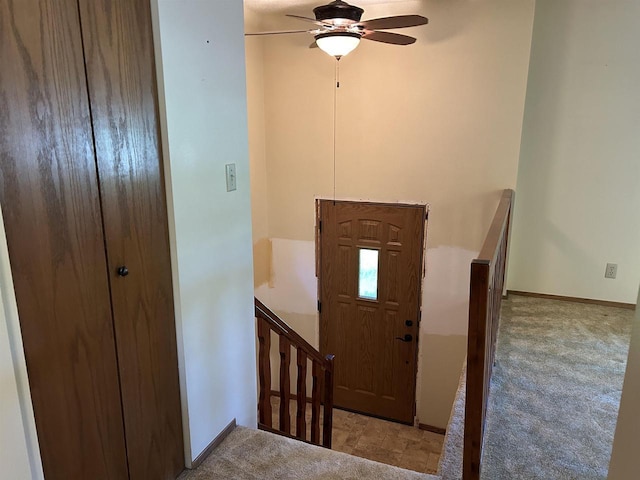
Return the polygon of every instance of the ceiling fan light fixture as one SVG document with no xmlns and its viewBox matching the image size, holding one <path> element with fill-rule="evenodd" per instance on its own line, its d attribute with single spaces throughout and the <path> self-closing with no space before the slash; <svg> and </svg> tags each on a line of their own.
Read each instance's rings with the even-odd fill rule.
<svg viewBox="0 0 640 480">
<path fill-rule="evenodd" d="M 339 59 L 354 50 L 358 45 L 360 41 L 361 35 L 350 32 L 331 32 L 317 35 L 315 38 L 317 46 L 326 53 Z"/>
</svg>

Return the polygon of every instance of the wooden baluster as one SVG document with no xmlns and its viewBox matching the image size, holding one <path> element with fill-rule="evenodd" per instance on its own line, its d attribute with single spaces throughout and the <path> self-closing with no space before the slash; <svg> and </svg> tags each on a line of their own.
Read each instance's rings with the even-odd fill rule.
<svg viewBox="0 0 640 480">
<path fill-rule="evenodd" d="M 307 356 L 301 348 L 297 348 L 297 364 L 298 368 L 297 385 L 297 401 L 296 424 L 296 437 L 303 440 L 306 439 L 306 386 L 307 361 Z"/>
<path fill-rule="evenodd" d="M 259 380 L 259 428 L 288 436 L 292 435 L 290 406 L 291 388 L 290 370 L 291 366 L 291 347 L 296 348 L 297 379 L 296 428 L 295 438 L 307 441 L 306 411 L 307 397 L 306 382 L 307 378 L 308 360 L 312 361 L 312 397 L 311 404 L 312 416 L 311 437 L 312 443 L 319 444 L 322 429 L 322 445 L 331 449 L 333 401 L 334 355 L 328 355 L 323 359 L 315 349 L 291 329 L 257 299 L 255 300 L 257 323 L 257 333 L 259 344 L 258 364 Z M 272 329 L 279 336 L 280 374 L 280 429 L 272 428 L 271 387 L 271 372 L 270 359 L 271 333 Z M 323 417 L 321 430 L 320 423 L 321 414 Z M 320 410 L 323 401 L 324 409 Z"/>
<path fill-rule="evenodd" d="M 288 434 L 291 434 L 290 415 L 290 370 L 291 342 L 285 337 L 280 335 L 280 341 L 279 345 L 280 353 L 280 397 L 279 420 L 279 426 L 280 430 Z"/>
<path fill-rule="evenodd" d="M 334 361 L 334 355 L 327 355 L 326 358 L 325 370 L 324 395 L 323 442 L 323 446 L 327 448 L 331 448 L 332 436 L 332 426 L 333 404 L 333 383 Z"/>
<path fill-rule="evenodd" d="M 313 379 L 312 394 L 312 408 L 311 431 L 311 442 L 320 446 L 320 415 L 321 395 L 320 382 L 321 384 L 322 365 L 315 360 L 312 363 L 312 375 Z"/>
<path fill-rule="evenodd" d="M 272 424 L 272 411 L 270 399 L 271 395 L 271 380 L 270 357 L 271 335 L 271 330 L 266 320 L 258 316 L 259 361 L 259 388 L 260 386 L 258 407 L 259 417 L 259 423 L 271 428 Z"/>
</svg>

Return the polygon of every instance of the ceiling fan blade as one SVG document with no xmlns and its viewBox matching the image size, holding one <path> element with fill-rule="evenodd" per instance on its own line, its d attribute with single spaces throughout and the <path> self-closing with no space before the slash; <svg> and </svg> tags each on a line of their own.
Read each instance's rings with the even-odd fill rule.
<svg viewBox="0 0 640 480">
<path fill-rule="evenodd" d="M 383 43 L 398 45 L 408 45 L 412 44 L 416 42 L 416 38 L 410 36 L 387 32 L 375 31 L 365 31 L 362 38 Z"/>
<path fill-rule="evenodd" d="M 250 36 L 271 35 L 287 34 L 304 33 L 309 33 L 309 31 L 307 30 L 289 30 L 285 31 L 269 31 L 263 32 L 245 33 L 245 36 Z"/>
<path fill-rule="evenodd" d="M 287 17 L 293 18 L 313 23 L 317 25 L 325 27 L 327 26 L 331 26 L 331 24 L 327 22 L 318 21 L 318 20 L 312 18 L 296 15 L 290 14 L 286 14 Z"/>
<path fill-rule="evenodd" d="M 313 43 L 309 45 L 310 50 L 311 49 L 315 48 L 319 48 L 316 42 L 314 41 Z"/>
<path fill-rule="evenodd" d="M 371 30 L 403 28 L 418 26 L 428 24 L 428 18 L 418 15 L 401 15 L 399 16 L 386 17 L 362 21 L 358 25 L 364 26 L 366 30 Z"/>
</svg>

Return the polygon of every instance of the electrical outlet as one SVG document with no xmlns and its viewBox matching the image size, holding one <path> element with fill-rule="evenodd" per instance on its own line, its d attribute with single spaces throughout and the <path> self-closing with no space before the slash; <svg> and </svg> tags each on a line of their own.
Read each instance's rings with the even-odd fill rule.
<svg viewBox="0 0 640 480">
<path fill-rule="evenodd" d="M 225 165 L 226 175 L 226 184 L 228 192 L 236 190 L 236 167 L 235 163 Z"/>
<path fill-rule="evenodd" d="M 611 263 L 607 263 L 606 265 L 605 274 L 605 278 L 615 279 L 617 274 L 617 264 Z"/>
</svg>

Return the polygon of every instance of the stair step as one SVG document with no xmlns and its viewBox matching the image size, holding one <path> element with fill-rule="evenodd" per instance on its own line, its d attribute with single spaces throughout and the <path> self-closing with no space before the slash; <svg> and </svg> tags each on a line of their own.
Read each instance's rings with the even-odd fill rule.
<svg viewBox="0 0 640 480">
<path fill-rule="evenodd" d="M 365 479 L 406 480 L 436 480 L 440 477 L 407 470 L 301 442 L 267 432 L 237 426 L 196 470 L 185 471 L 178 480 L 240 479 L 253 480 L 318 479 Z"/>
</svg>

